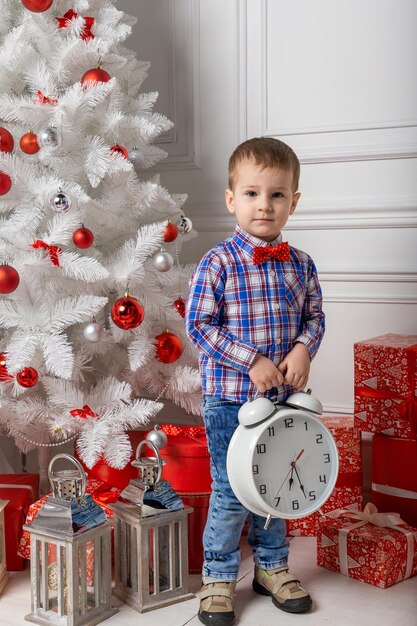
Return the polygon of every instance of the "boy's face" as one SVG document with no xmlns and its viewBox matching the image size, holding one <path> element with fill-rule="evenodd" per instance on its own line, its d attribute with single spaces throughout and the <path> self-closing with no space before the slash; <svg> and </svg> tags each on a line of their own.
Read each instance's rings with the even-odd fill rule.
<svg viewBox="0 0 417 626">
<path fill-rule="evenodd" d="M 229 211 L 234 214 L 240 227 L 248 233 L 264 241 L 273 241 L 281 231 L 290 216 L 295 210 L 301 193 L 293 193 L 293 174 L 291 170 L 285 170 L 278 168 L 263 168 L 251 160 L 245 160 L 239 164 L 236 173 L 234 190 L 226 189 L 225 194 L 226 204 Z"/>
</svg>

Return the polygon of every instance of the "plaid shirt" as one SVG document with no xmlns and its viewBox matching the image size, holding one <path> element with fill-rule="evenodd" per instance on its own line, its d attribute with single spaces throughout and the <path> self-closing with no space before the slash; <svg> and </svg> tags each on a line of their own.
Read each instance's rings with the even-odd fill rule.
<svg viewBox="0 0 417 626">
<path fill-rule="evenodd" d="M 200 351 L 199 361 L 202 378 L 203 393 L 243 403 L 257 391 L 247 373 L 258 351 L 278 365 L 297 342 L 305 343 L 313 359 L 322 340 L 325 326 L 321 291 L 314 262 L 307 254 L 290 246 L 291 260 L 285 263 L 271 258 L 256 266 L 252 263 L 253 246 L 266 246 L 270 244 L 250 235 L 237 226 L 233 236 L 219 244 L 206 254 L 197 267 L 191 279 L 185 319 L 188 336 Z M 284 399 L 294 390 L 288 384 L 267 392 L 266 396 Z M 272 243 L 277 244 L 281 239 L 281 235 Z"/>
</svg>

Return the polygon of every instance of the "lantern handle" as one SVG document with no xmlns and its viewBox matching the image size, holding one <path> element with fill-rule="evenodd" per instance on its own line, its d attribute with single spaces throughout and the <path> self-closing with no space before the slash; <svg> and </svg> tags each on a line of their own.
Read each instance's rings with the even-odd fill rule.
<svg viewBox="0 0 417 626">
<path fill-rule="evenodd" d="M 142 447 L 147 446 L 153 450 L 155 454 L 157 467 L 157 475 L 155 480 L 155 484 L 156 483 L 160 482 L 162 474 L 163 465 L 162 464 L 162 460 L 159 449 L 154 443 L 150 441 L 145 439 L 140 442 L 137 447 L 136 452 L 136 457 L 135 461 L 131 464 L 138 467 L 141 461 L 140 454 Z"/>
<path fill-rule="evenodd" d="M 72 462 L 76 466 L 80 473 L 82 482 L 82 496 L 84 496 L 86 492 L 87 481 L 85 472 L 82 466 L 78 460 L 72 456 L 66 453 L 59 453 L 52 458 L 49 464 L 48 469 L 48 477 L 52 488 L 53 488 L 53 484 L 52 480 L 53 476 L 52 467 L 57 459 L 62 458 Z"/>
</svg>

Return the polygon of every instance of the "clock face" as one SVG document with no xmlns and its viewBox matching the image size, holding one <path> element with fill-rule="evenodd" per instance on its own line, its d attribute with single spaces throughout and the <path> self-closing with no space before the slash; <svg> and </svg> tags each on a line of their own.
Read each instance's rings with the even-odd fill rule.
<svg viewBox="0 0 417 626">
<path fill-rule="evenodd" d="M 338 458 L 336 445 L 330 433 L 320 420 L 305 413 L 287 411 L 285 416 L 278 416 L 266 422 L 253 447 L 251 462 L 251 469 L 258 509 L 266 510 L 273 515 L 290 518 L 301 517 L 315 511 L 327 500 L 336 482 L 338 467 Z"/>
</svg>

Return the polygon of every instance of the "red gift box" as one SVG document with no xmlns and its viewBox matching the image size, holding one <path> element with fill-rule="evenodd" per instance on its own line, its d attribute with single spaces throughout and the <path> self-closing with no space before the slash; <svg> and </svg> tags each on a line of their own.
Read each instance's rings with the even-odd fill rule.
<svg viewBox="0 0 417 626">
<path fill-rule="evenodd" d="M 160 450 L 162 459 L 167 462 L 163 469 L 163 479 L 168 481 L 174 490 L 180 492 L 206 493 L 211 491 L 210 460 L 204 427 L 194 426 L 189 427 L 170 425 L 164 425 L 160 428 L 167 434 L 168 442 L 166 446 Z"/>
<path fill-rule="evenodd" d="M 417 526 L 417 441 L 391 437 L 381 434 L 374 434 L 372 441 L 372 502 L 382 511 L 387 511 L 396 510 L 408 525 Z"/>
<path fill-rule="evenodd" d="M 6 561 L 7 566 L 7 570 L 24 570 L 24 561 L 18 552 L 19 541 L 22 534 L 22 528 L 31 503 L 38 499 L 39 495 L 39 476 L 36 474 L 0 474 L 0 499 L 9 501 L 4 511 L 5 523 Z"/>
<path fill-rule="evenodd" d="M 324 416 L 323 421 L 330 430 L 337 444 L 339 456 L 339 473 L 335 488 L 331 496 L 321 508 L 322 513 L 327 513 L 335 509 L 346 508 L 357 511 L 362 508 L 361 440 L 360 431 L 355 428 L 353 416 Z M 317 536 L 321 514 L 317 512 L 306 517 L 287 521 L 287 534 L 291 536 Z"/>
<path fill-rule="evenodd" d="M 417 371 L 417 335 L 405 335 L 387 334 L 382 336 L 359 342 L 354 345 L 355 408 L 355 425 L 361 430 L 369 432 L 379 432 L 405 438 L 416 438 L 417 428 L 416 375 Z"/>
<path fill-rule="evenodd" d="M 88 478 L 87 483 L 86 492 L 92 495 L 93 499 L 101 506 L 108 519 L 114 518 L 114 513 L 107 505 L 117 500 L 121 490 L 117 488 L 112 488 L 98 480 L 93 478 Z M 87 582 L 94 581 L 94 546 L 93 542 L 88 542 L 86 547 L 87 559 Z M 19 545 L 19 552 L 20 556 L 26 559 L 30 559 L 30 531 L 24 530 L 21 537 Z M 32 504 L 29 508 L 26 518 L 26 523 L 32 522 L 35 518 L 40 510 L 50 496 L 46 495 Z M 56 563 L 56 554 L 55 545 L 49 543 L 48 550 L 48 564 Z M 112 561 L 114 557 L 113 528 L 112 529 Z"/>
<path fill-rule="evenodd" d="M 388 587 L 417 573 L 417 529 L 405 524 L 397 513 L 378 513 L 374 504 L 367 504 L 362 514 L 341 510 L 330 513 L 321 519 L 317 547 L 317 564 L 326 568 L 382 588 Z"/>
</svg>

